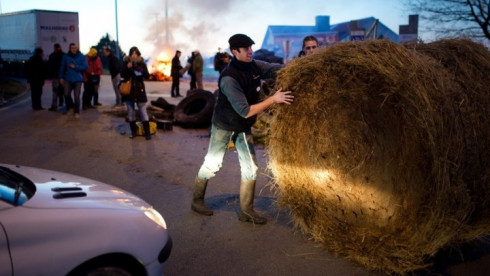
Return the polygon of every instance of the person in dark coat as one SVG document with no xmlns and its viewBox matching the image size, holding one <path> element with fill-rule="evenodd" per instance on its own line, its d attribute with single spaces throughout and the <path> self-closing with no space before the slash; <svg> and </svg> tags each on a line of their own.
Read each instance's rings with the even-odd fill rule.
<svg viewBox="0 0 490 276">
<path fill-rule="evenodd" d="M 146 63 L 144 61 L 138 48 L 133 46 L 129 51 L 129 56 L 124 57 L 123 62 L 123 68 L 121 76 L 125 81 L 131 80 L 131 90 L 129 95 L 122 97 L 122 101 L 126 102 L 128 112 L 128 116 L 131 133 L 130 138 L 136 137 L 137 131 L 136 118 L 135 107 L 137 104 L 139 113 L 145 133 L 146 140 L 150 140 L 151 136 L 149 122 L 149 117 L 146 109 L 147 101 L 147 96 L 145 88 L 144 79 L 148 79 L 149 75 Z"/>
<path fill-rule="evenodd" d="M 52 103 L 49 109 L 51 111 L 57 111 L 58 105 L 61 106 L 64 104 L 64 88 L 60 83 L 58 77 L 60 65 L 64 54 L 60 45 L 60 44 L 56 43 L 53 47 L 54 48 L 53 52 L 49 56 L 48 61 L 50 76 L 52 84 Z"/>
<path fill-rule="evenodd" d="M 177 50 L 172 60 L 171 71 L 172 80 L 171 93 L 171 97 L 181 97 L 181 96 L 179 92 L 180 79 L 181 75 L 180 72 L 183 67 L 181 65 L 180 59 L 181 55 L 181 51 Z"/>
<path fill-rule="evenodd" d="M 105 47 L 103 52 L 106 57 L 107 57 L 109 64 L 109 69 L 112 83 L 116 98 L 116 102 L 115 107 L 123 105 L 121 97 L 119 90 L 119 84 L 121 80 L 121 76 L 120 75 L 122 68 L 121 62 L 120 62 L 119 58 L 114 55 L 111 48 L 109 47 Z"/>
<path fill-rule="evenodd" d="M 34 50 L 34 54 L 29 59 L 27 63 L 27 79 L 30 85 L 31 92 L 32 110 L 43 110 L 41 102 L 42 91 L 45 79 L 45 74 L 46 70 L 45 65 L 43 59 L 43 50 L 39 47 Z"/>
<path fill-rule="evenodd" d="M 188 67 L 188 73 L 191 78 L 190 83 L 190 90 L 195 89 L 197 88 L 196 83 L 196 75 L 194 71 L 193 70 L 193 66 L 195 55 L 195 54 L 193 51 L 191 54 L 191 57 L 188 58 L 186 68 Z"/>
</svg>

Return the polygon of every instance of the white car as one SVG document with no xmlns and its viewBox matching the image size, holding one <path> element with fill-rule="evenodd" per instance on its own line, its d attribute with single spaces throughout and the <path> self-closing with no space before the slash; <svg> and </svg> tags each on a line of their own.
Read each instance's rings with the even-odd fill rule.
<svg viewBox="0 0 490 276">
<path fill-rule="evenodd" d="M 170 254 L 172 247 L 172 242 L 168 234 L 166 224 L 162 216 L 146 202 L 134 195 L 113 186 L 85 178 L 69 174 L 28 167 L 0 164 L 0 275 L 162 275 L 163 266 Z"/>
</svg>

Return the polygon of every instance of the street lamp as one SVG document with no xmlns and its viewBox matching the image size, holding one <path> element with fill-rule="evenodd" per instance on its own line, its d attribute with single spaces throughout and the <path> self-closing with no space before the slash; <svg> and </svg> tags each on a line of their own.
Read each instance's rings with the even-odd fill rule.
<svg viewBox="0 0 490 276">
<path fill-rule="evenodd" d="M 115 14 L 116 32 L 116 56 L 120 59 L 119 47 L 118 26 L 118 15 L 117 0 L 115 0 Z"/>
</svg>

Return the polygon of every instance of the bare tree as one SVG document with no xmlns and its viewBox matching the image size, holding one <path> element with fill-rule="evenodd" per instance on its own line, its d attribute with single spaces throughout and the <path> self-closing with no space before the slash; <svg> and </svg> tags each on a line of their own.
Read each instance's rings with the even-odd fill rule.
<svg viewBox="0 0 490 276">
<path fill-rule="evenodd" d="M 430 32 L 434 32 L 437 36 L 452 37 L 460 36 L 487 40 L 490 41 L 490 16 L 490 0 L 406 0 L 409 9 L 414 13 L 418 13 L 422 20 L 428 21 L 423 24 L 422 29 Z"/>
</svg>

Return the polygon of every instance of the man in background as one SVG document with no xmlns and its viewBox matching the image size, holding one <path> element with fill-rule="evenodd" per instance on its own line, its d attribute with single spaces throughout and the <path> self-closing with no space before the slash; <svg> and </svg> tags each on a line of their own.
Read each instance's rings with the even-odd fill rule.
<svg viewBox="0 0 490 276">
<path fill-rule="evenodd" d="M 119 90 L 119 84 L 121 79 L 120 74 L 122 70 L 122 65 L 120 59 L 113 54 L 111 48 L 108 46 L 104 48 L 103 52 L 106 57 L 107 57 L 109 64 L 109 69 L 111 77 L 112 86 L 115 93 L 116 99 L 115 107 L 124 105 L 122 102 L 121 96 Z"/>
<path fill-rule="evenodd" d="M 62 85 L 61 85 L 58 77 L 60 65 L 64 54 L 60 45 L 60 44 L 56 43 L 53 47 L 53 52 L 49 55 L 48 62 L 49 68 L 49 72 L 52 84 L 52 104 L 48 111 L 57 111 L 59 106 L 63 106 L 64 102 L 64 90 Z"/>
</svg>

